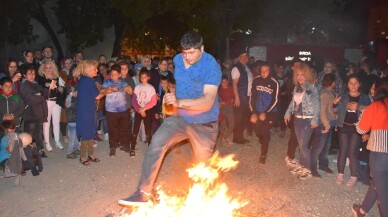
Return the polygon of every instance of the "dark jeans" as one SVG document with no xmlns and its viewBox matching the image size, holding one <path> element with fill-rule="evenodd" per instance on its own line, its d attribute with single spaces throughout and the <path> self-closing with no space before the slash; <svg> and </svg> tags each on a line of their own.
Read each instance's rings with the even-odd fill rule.
<svg viewBox="0 0 388 217">
<path fill-rule="evenodd" d="M 201 162 L 205 162 L 212 156 L 218 134 L 218 123 L 214 123 L 209 126 L 194 124 L 189 124 L 180 117 L 178 116 L 171 116 L 166 118 L 154 135 L 145 156 L 142 167 L 142 173 L 138 187 L 141 190 L 147 192 L 151 192 L 152 190 L 158 174 L 164 157 L 167 151 L 182 140 L 189 139 L 195 163 Z"/>
<path fill-rule="evenodd" d="M 327 135 L 320 132 L 324 129 L 324 127 L 321 123 L 319 126 L 313 129 L 313 132 L 311 138 L 310 160 L 310 168 L 312 172 L 317 172 L 317 169 L 318 159 L 323 149 L 324 143 L 322 143 L 322 141 L 323 135 Z"/>
<path fill-rule="evenodd" d="M 331 144 L 331 142 L 332 134 L 334 130 L 333 126 L 332 128 L 330 128 L 329 132 L 325 134 L 322 134 L 321 141 L 320 141 L 322 144 L 322 150 L 319 156 L 319 168 L 320 168 L 324 169 L 329 167 L 329 162 L 328 155 Z"/>
<path fill-rule="evenodd" d="M 233 131 L 233 140 L 241 140 L 245 137 L 243 137 L 244 130 L 248 125 L 250 123 L 249 121 L 250 111 L 249 107 L 248 102 L 241 102 L 240 106 L 238 107 L 234 107 L 234 115 L 235 125 Z"/>
<path fill-rule="evenodd" d="M 288 124 L 290 128 L 290 137 L 288 143 L 287 152 L 287 156 L 292 159 L 296 158 L 295 157 L 295 153 L 298 146 L 298 140 L 297 140 L 294 128 L 294 122 L 293 124 L 294 118 L 295 117 L 291 117 L 290 120 L 289 124 Z"/>
<path fill-rule="evenodd" d="M 24 124 L 24 132 L 26 132 L 32 135 L 33 139 L 35 142 L 39 150 L 43 150 L 43 123 L 29 122 L 25 121 Z"/>
<path fill-rule="evenodd" d="M 337 157 L 337 161 L 338 173 L 344 174 L 344 171 L 346 163 L 346 159 L 349 158 L 349 164 L 351 175 L 352 176 L 356 176 L 357 178 L 358 160 L 358 151 L 359 145 L 361 141 L 361 136 L 355 132 L 342 132 L 341 128 L 340 127 L 338 132 L 339 146 L 339 152 Z"/>
<path fill-rule="evenodd" d="M 131 131 L 130 118 L 130 114 L 129 110 L 127 110 L 123 112 L 110 112 L 106 111 L 106 116 L 108 124 L 109 134 L 109 147 L 112 148 L 118 148 L 119 146 L 123 146 L 129 148 L 130 146 L 131 138 L 132 136 Z"/>
<path fill-rule="evenodd" d="M 146 138 L 148 145 L 151 141 L 152 137 L 151 130 L 152 132 L 152 115 L 154 114 L 151 110 L 147 110 L 146 113 L 146 117 L 143 118 L 138 112 L 135 113 L 134 126 L 132 142 L 131 146 L 131 150 L 135 150 L 136 145 L 137 137 L 139 133 L 141 122 L 143 119 L 145 130 Z"/>
<path fill-rule="evenodd" d="M 382 217 L 388 217 L 388 158 L 388 154 L 386 153 L 370 152 L 370 167 L 372 179 L 371 184 L 365 197 L 362 204 L 362 207 L 365 212 L 368 212 L 372 208 L 376 201 L 379 201 L 380 213 Z"/>
<path fill-rule="evenodd" d="M 60 122 L 60 131 L 62 135 L 63 136 L 67 136 L 67 123 L 64 123 Z"/>
<path fill-rule="evenodd" d="M 256 124 L 253 125 L 255 132 L 256 135 L 259 139 L 260 144 L 261 142 L 261 156 L 262 156 L 266 157 L 268 152 L 269 145 L 270 139 L 270 126 L 268 118 L 264 121 L 262 121 L 258 120 Z"/>
<path fill-rule="evenodd" d="M 310 161 L 311 159 L 310 154 L 309 143 L 311 135 L 313 130 L 311 127 L 311 119 L 309 118 L 305 119 L 299 118 L 294 118 L 294 123 L 296 138 L 297 138 L 300 151 L 300 164 L 306 168 L 311 168 L 310 165 Z"/>
</svg>

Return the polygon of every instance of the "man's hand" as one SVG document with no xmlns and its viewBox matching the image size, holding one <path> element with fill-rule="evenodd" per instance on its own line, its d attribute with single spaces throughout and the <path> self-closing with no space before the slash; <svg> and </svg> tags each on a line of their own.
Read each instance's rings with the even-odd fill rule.
<svg viewBox="0 0 388 217">
<path fill-rule="evenodd" d="M 324 129 L 326 130 L 321 130 L 322 135 L 323 134 L 327 134 L 329 131 L 329 129 Z"/>
<path fill-rule="evenodd" d="M 164 103 L 168 105 L 173 105 L 174 107 L 178 107 L 178 101 L 174 93 L 166 93 L 164 96 Z"/>
<path fill-rule="evenodd" d="M 341 96 L 337 95 L 336 95 L 333 101 L 333 104 L 336 104 L 334 105 L 338 104 L 341 98 Z"/>
<path fill-rule="evenodd" d="M 318 125 L 312 124 L 311 123 L 311 128 L 314 129 L 318 127 Z"/>
</svg>

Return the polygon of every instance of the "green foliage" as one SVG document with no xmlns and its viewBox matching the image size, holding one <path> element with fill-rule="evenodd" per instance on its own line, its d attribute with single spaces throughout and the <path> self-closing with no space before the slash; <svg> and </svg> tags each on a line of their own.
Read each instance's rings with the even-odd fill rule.
<svg viewBox="0 0 388 217">
<path fill-rule="evenodd" d="M 32 31 L 33 29 L 32 25 L 30 24 L 31 14 L 32 11 L 30 7 L 23 7 L 22 5 L 28 4 L 28 1 L 24 0 L 13 0 L 11 1 L 6 1 L 2 2 L 0 9 L 0 41 L 6 41 L 12 44 L 16 44 L 24 42 L 30 42 L 36 39 L 38 35 L 33 35 Z"/>
</svg>

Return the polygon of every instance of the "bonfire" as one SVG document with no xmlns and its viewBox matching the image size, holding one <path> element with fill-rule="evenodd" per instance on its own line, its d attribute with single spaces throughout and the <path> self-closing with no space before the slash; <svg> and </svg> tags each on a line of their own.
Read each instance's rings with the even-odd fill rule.
<svg viewBox="0 0 388 217">
<path fill-rule="evenodd" d="M 187 169 L 188 175 L 193 181 L 193 183 L 188 192 L 187 195 L 181 197 L 168 195 L 164 191 L 159 188 L 158 192 L 159 196 L 159 200 L 156 204 L 151 202 L 146 205 L 134 207 L 130 214 L 125 214 L 126 217 L 209 217 L 233 217 L 242 216 L 238 210 L 249 203 L 239 198 L 234 198 L 228 195 L 228 188 L 226 184 L 218 180 L 219 176 L 222 172 L 226 172 L 237 167 L 238 162 L 233 159 L 234 155 L 229 155 L 225 157 L 221 157 L 217 151 L 207 164 L 203 163 L 200 163 L 191 168 Z"/>
</svg>

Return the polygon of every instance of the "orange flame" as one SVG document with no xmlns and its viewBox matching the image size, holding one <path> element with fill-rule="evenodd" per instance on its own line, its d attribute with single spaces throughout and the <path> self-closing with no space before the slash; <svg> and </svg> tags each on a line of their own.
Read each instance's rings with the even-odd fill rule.
<svg viewBox="0 0 388 217">
<path fill-rule="evenodd" d="M 137 207 L 131 214 L 126 216 L 135 217 L 158 217 L 162 216 L 171 217 L 213 217 L 217 216 L 226 217 L 232 217 L 241 216 L 238 210 L 249 203 L 246 201 L 242 201 L 238 198 L 234 198 L 234 199 L 227 195 L 228 191 L 228 186 L 224 183 L 215 182 L 219 176 L 220 172 L 225 172 L 229 171 L 237 166 L 238 161 L 233 160 L 234 155 L 229 155 L 225 157 L 220 157 L 218 152 L 216 152 L 211 159 L 209 159 L 208 165 L 201 163 L 191 168 L 187 169 L 188 175 L 194 182 L 193 186 L 189 190 L 188 194 L 184 197 L 173 196 L 169 196 L 161 190 L 158 191 L 160 202 L 157 204 L 150 203 L 146 205 Z"/>
</svg>

